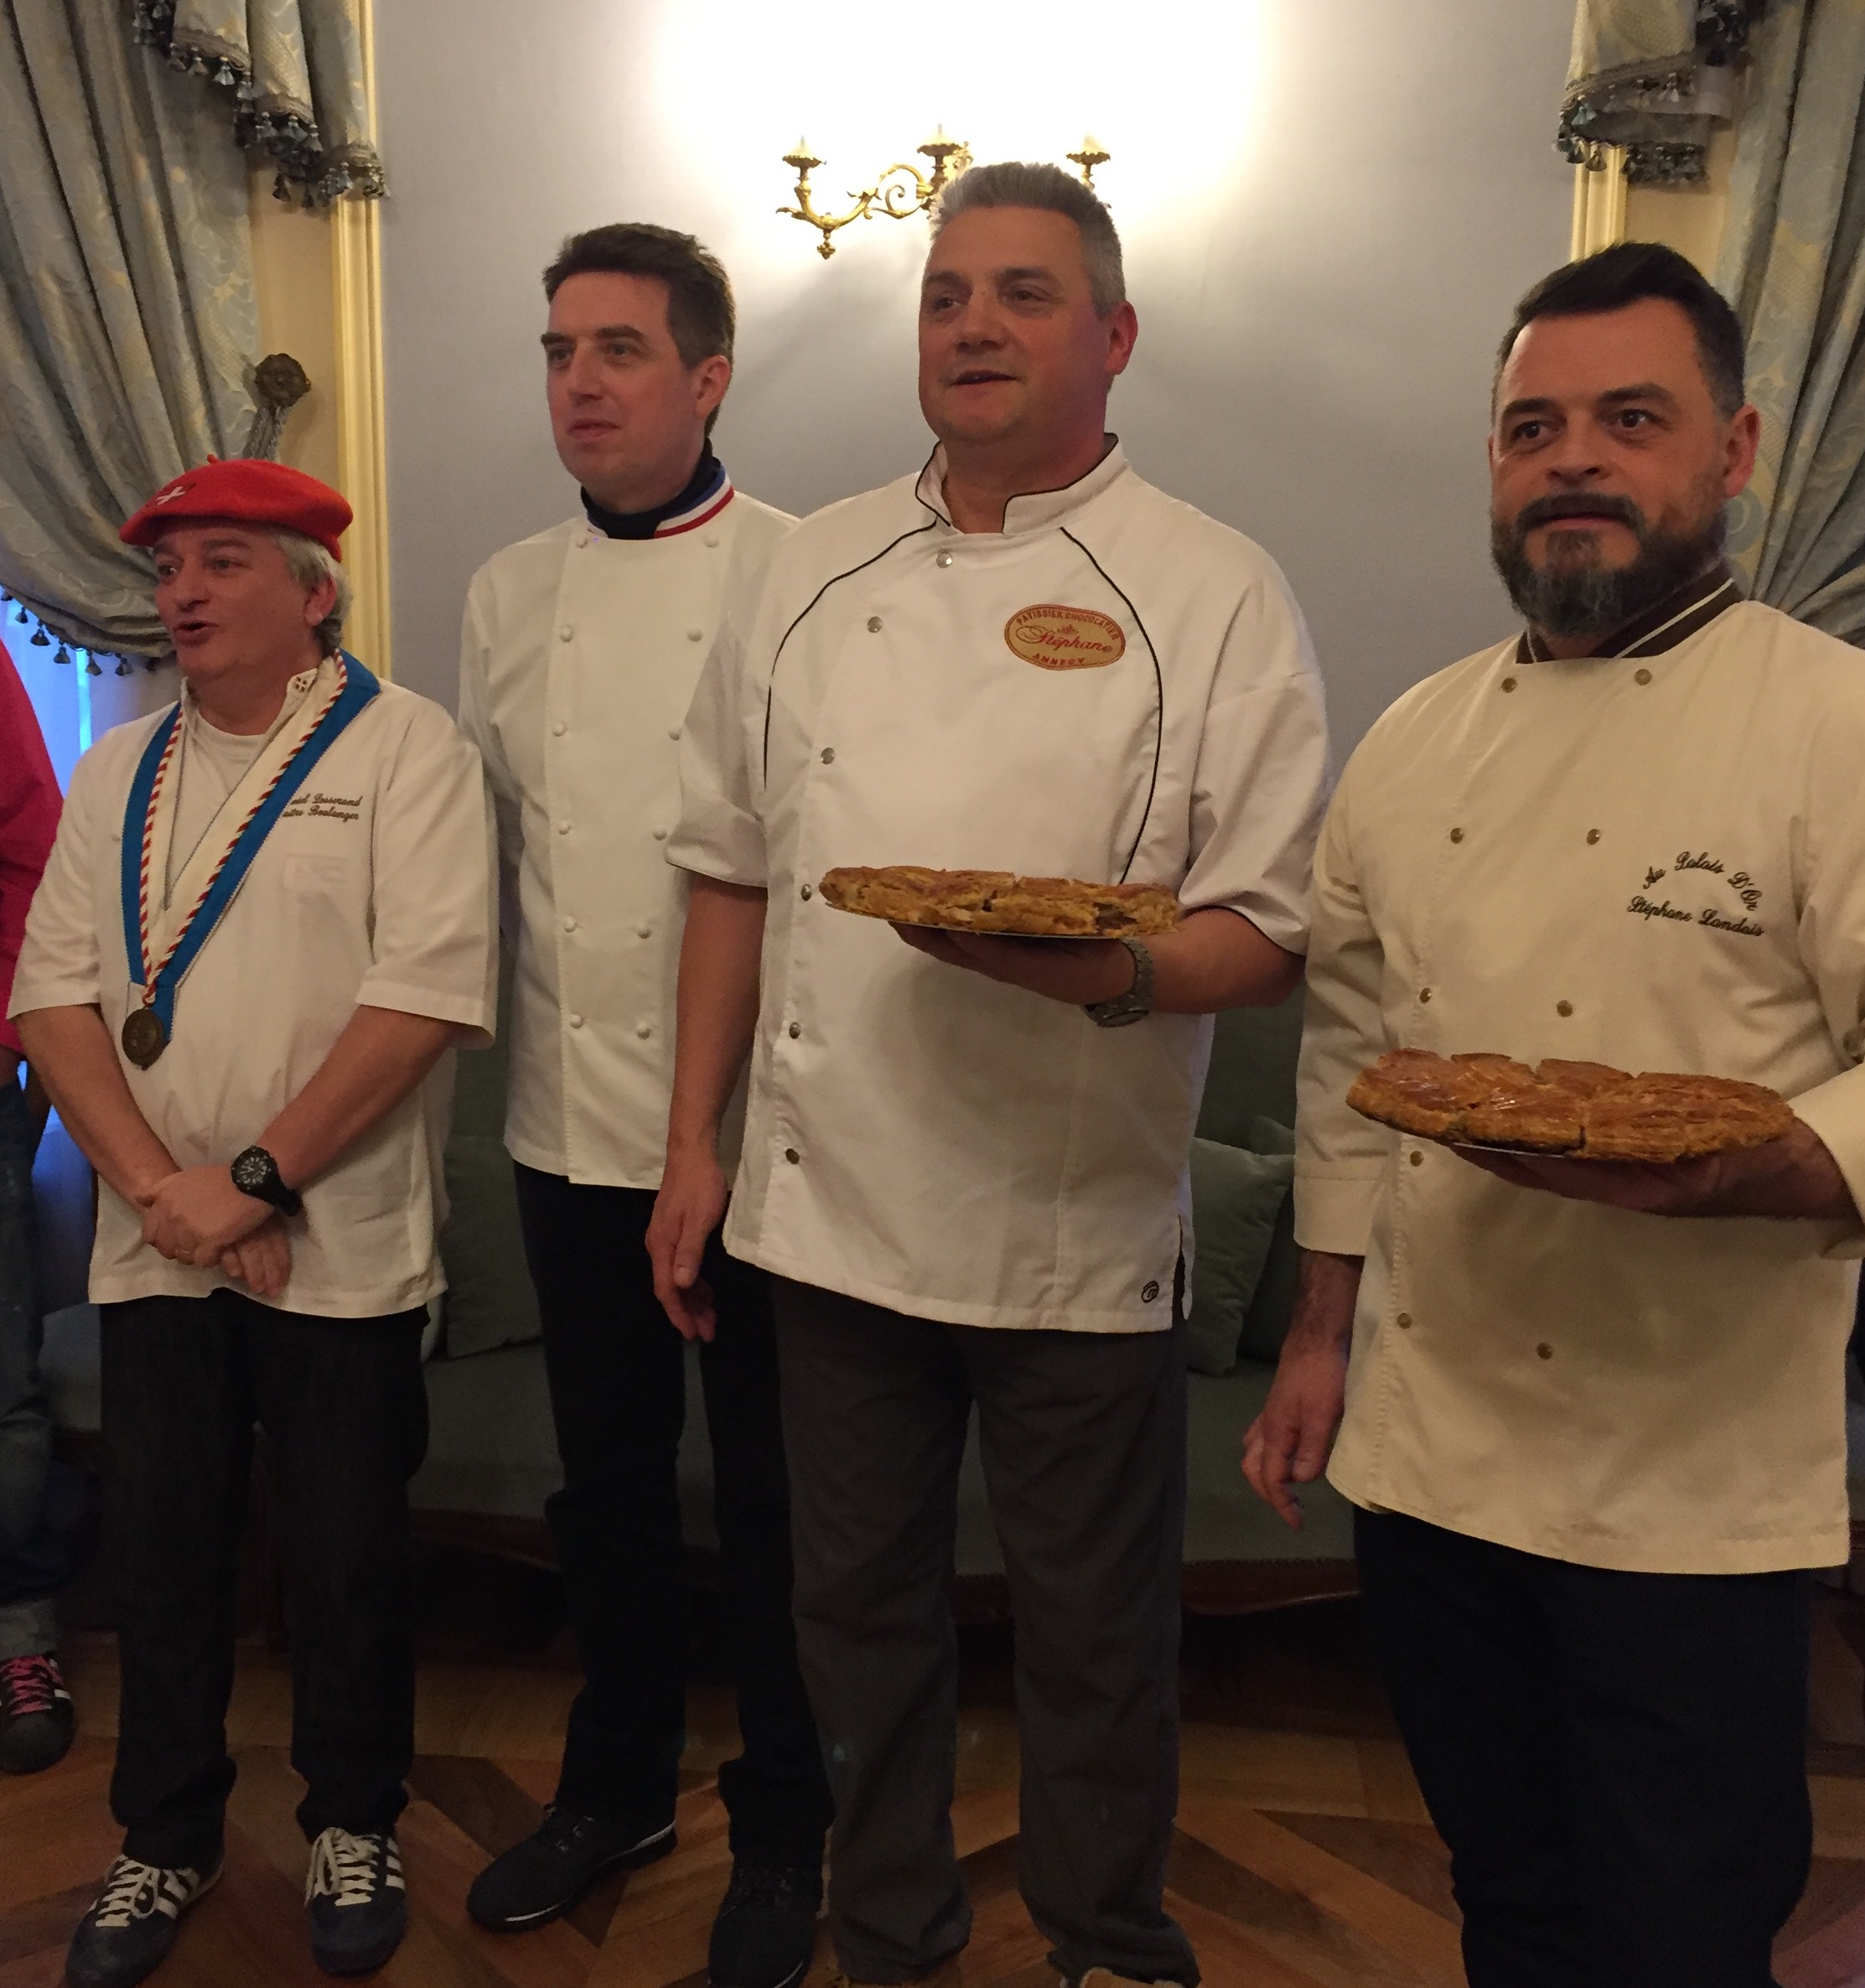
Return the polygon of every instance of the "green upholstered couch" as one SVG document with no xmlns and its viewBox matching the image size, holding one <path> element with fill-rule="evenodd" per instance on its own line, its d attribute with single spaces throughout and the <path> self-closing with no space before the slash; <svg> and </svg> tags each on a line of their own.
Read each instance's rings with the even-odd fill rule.
<svg viewBox="0 0 1865 1988">
<path fill-rule="evenodd" d="M 444 1240 L 451 1287 L 446 1348 L 427 1367 L 433 1428 L 427 1462 L 413 1485 L 422 1528 L 428 1535 L 547 1561 L 550 1545 L 539 1517 L 544 1499 L 559 1482 L 535 1315 L 523 1266 L 507 1159 L 500 1143 L 505 1061 L 496 1049 L 461 1057 L 448 1175 L 453 1208 Z M 1350 1509 L 1324 1482 L 1305 1493 L 1306 1527 L 1292 1534 L 1248 1492 L 1239 1474 L 1241 1431 L 1262 1404 L 1272 1369 L 1247 1357 L 1227 1376 L 1189 1376 L 1190 1457 L 1185 1545 L 1187 1602 L 1217 1613 L 1352 1592 Z M 1279 1009 L 1221 1016 L 1199 1131 L 1206 1137 L 1242 1146 L 1258 1116 L 1293 1123 L 1294 1059 L 1300 1024 L 1300 997 Z M 956 1569 L 969 1607 L 987 1613 L 999 1597 L 1002 1561 L 989 1520 L 974 1431 L 961 1480 Z M 689 1542 L 703 1560 L 716 1543 L 710 1509 L 711 1457 L 695 1373 L 680 1469 Z M 1257 1300 L 1285 1325 L 1294 1261 L 1290 1212 L 1285 1206 Z M 1265 1343 L 1261 1313 L 1252 1338 Z"/>
</svg>

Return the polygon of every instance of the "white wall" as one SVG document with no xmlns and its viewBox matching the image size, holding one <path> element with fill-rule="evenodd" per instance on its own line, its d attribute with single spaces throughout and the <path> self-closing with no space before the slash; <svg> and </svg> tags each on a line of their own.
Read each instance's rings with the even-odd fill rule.
<svg viewBox="0 0 1865 1988">
<path fill-rule="evenodd" d="M 1116 155 L 1099 175 L 1123 229 L 1142 339 L 1112 417 L 1142 474 L 1259 539 L 1283 562 L 1312 621 L 1343 748 L 1411 681 L 1508 630 L 1511 616 L 1487 565 L 1483 437 L 1491 354 L 1515 296 L 1567 254 L 1572 174 L 1550 146 L 1571 28 L 1572 0 L 999 0 L 983 13 L 723 0 L 540 0 L 515 14 L 502 0 L 399 1 L 377 8 L 381 132 L 391 188 L 384 232 L 395 661 L 399 679 L 451 702 L 461 594 L 474 567 L 496 547 L 572 511 L 575 493 L 552 451 L 541 395 L 540 270 L 566 232 L 613 219 L 651 219 L 699 233 L 733 271 L 741 318 L 738 373 L 717 439 L 740 486 L 799 512 L 916 468 L 929 445 L 913 396 L 913 308 L 924 225 L 877 220 L 845 230 L 826 264 L 803 226 L 772 211 L 790 193 L 781 156 L 802 130 L 831 163 L 816 178 L 830 198 L 913 146 L 939 120 L 984 157 L 1059 156 L 1086 127 Z"/>
</svg>

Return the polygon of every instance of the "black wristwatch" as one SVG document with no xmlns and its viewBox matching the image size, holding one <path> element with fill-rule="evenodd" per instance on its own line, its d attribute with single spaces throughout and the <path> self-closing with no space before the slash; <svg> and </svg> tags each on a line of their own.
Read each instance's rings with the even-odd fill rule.
<svg viewBox="0 0 1865 1988">
<path fill-rule="evenodd" d="M 288 1216 L 296 1216 L 303 1209 L 302 1198 L 283 1183 L 275 1157 L 262 1147 L 253 1145 L 242 1151 L 231 1163 L 230 1173 L 233 1185 L 243 1193 L 263 1201 Z"/>
<path fill-rule="evenodd" d="M 1135 963 L 1135 978 L 1130 988 L 1123 994 L 1100 1002 L 1086 1004 L 1084 1011 L 1097 1025 L 1105 1028 L 1122 1027 L 1142 1020 L 1153 1012 L 1154 966 L 1150 951 L 1139 939 L 1123 935 L 1117 941 L 1129 951 Z"/>
</svg>

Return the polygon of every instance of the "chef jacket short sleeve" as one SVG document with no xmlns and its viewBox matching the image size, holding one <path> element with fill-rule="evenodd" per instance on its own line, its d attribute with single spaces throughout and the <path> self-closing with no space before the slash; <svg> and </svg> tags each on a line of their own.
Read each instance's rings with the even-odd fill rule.
<svg viewBox="0 0 1865 1988">
<path fill-rule="evenodd" d="M 496 917 L 494 827 L 483 769 L 477 751 L 440 708 L 422 702 L 410 722 L 376 809 L 373 850 L 373 961 L 357 992 L 357 1005 L 400 1011 L 456 1023 L 476 1033 L 469 1046 L 484 1047 L 492 1040 L 496 1008 Z"/>
<path fill-rule="evenodd" d="M 1348 1107 L 1344 1096 L 1358 1072 L 1390 1046 L 1382 1004 L 1383 950 L 1365 903 L 1354 858 L 1351 809 L 1355 769 L 1350 765 L 1324 824 L 1314 865 L 1313 921 L 1308 965 L 1304 1025 L 1298 1069 L 1295 1210 L 1297 1240 L 1306 1249 L 1350 1255 L 1365 1254 L 1382 1178 L 1389 1166 L 1395 1136 Z"/>
<path fill-rule="evenodd" d="M 1190 798 L 1190 866 L 1179 895 L 1186 911 L 1222 907 L 1242 914 L 1273 942 L 1293 954 L 1305 951 L 1308 941 L 1309 868 L 1327 788 L 1327 734 L 1321 683 L 1306 627 L 1280 571 L 1264 558 L 1249 581 L 1225 634 L 1202 727 Z"/>
<path fill-rule="evenodd" d="M 82 757 L 74 772 L 54 846 L 30 907 L 8 1007 L 13 1017 L 44 1008 L 91 1006 L 100 1002 L 101 958 L 93 882 L 98 840 L 111 831 L 101 793 L 110 783 L 99 776 L 101 761 L 120 753 L 122 741 L 107 738 Z"/>
<path fill-rule="evenodd" d="M 762 698 L 754 696 L 748 663 L 749 588 L 741 588 L 728 604 L 718 635 L 696 688 L 680 739 L 681 820 L 667 846 L 667 860 L 677 867 L 724 883 L 754 888 L 767 888 L 769 877 L 764 827 L 758 810 L 750 747 L 754 734 L 761 738 Z"/>
</svg>

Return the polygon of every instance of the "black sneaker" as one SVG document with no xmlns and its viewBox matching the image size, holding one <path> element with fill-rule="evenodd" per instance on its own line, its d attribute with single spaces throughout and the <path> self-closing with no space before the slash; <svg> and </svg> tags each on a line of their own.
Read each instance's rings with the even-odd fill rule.
<svg viewBox="0 0 1865 1988">
<path fill-rule="evenodd" d="M 645 1832 L 640 1827 L 552 1806 L 533 1833 L 494 1860 L 474 1882 L 466 1897 L 469 1913 L 482 1928 L 498 1932 L 520 1931 L 546 1923 L 561 1915 L 605 1870 L 647 1864 L 672 1851 L 676 1840 L 673 1821 Z"/>
<path fill-rule="evenodd" d="M 738 1860 L 712 1930 L 708 1958 L 709 1988 L 793 1988 L 808 1969 L 823 1892 L 820 1872 L 809 1866 L 765 1866 Z"/>
<path fill-rule="evenodd" d="M 332 1826 L 324 1830 L 313 1843 L 305 1892 L 313 1959 L 324 1972 L 336 1976 L 372 1972 L 386 1963 L 401 1941 L 407 1928 L 407 1895 L 396 1839 L 391 1831 L 353 1833 Z"/>
<path fill-rule="evenodd" d="M 63 1758 L 71 1743 L 75 1723 L 73 1704 L 55 1659 L 49 1654 L 35 1654 L 0 1661 L 0 1771 L 16 1773 L 34 1773 L 49 1767 Z"/>
<path fill-rule="evenodd" d="M 130 1988 L 155 1970 L 166 1959 L 174 1942 L 181 1915 L 220 1879 L 220 1866 L 205 1871 L 194 1867 L 160 1867 L 119 1855 L 109 1869 L 99 1897 L 75 1928 L 67 1954 L 65 1980 L 74 1988 Z"/>
</svg>

